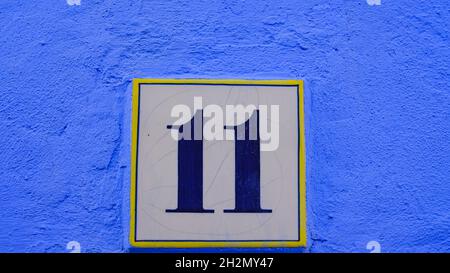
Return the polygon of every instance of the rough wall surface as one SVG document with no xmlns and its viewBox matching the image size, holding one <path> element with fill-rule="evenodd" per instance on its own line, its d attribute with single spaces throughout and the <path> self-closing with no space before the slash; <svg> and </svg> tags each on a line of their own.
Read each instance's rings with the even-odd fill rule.
<svg viewBox="0 0 450 273">
<path fill-rule="evenodd" d="M 205 0 L 197 1 L 173 1 L 82 0 L 80 6 L 69 0 L 41 1 L 31 0 L 1 0 L 0 8 L 0 252 L 65 252 L 68 241 L 79 241 L 82 252 L 115 252 L 130 251 L 128 243 L 128 211 L 130 123 L 130 82 L 133 77 L 285 79 L 300 78 L 305 80 L 307 129 L 307 162 L 308 248 L 281 251 L 329 252 L 368 252 L 366 245 L 372 239 L 380 243 L 382 252 L 450 251 L 450 161 L 449 10 L 447 1 L 404 1 L 382 0 L 381 5 L 369 5 L 365 0 L 309 1 L 282 0 L 272 1 Z"/>
</svg>

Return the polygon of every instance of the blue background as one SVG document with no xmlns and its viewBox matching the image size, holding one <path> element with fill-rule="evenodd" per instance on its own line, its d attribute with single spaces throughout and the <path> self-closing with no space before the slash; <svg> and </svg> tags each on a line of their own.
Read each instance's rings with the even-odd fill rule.
<svg viewBox="0 0 450 273">
<path fill-rule="evenodd" d="M 382 0 L 381 6 L 369 6 L 365 0 L 307 1 L 282 0 L 272 1 L 205 0 L 191 1 L 150 1 L 82 0 L 81 6 L 70 6 L 64 1 L 1 0 L 0 8 L 0 252 L 67 252 L 66 245 L 69 241 L 79 241 L 82 252 L 130 252 L 128 241 L 129 204 L 131 79 L 135 77 L 182 78 L 304 79 L 306 106 L 308 246 L 303 249 L 279 249 L 283 251 L 325 252 L 368 252 L 365 245 L 374 239 L 380 243 L 382 252 L 450 252 L 450 161 L 449 14 L 448 1 L 406 1 Z"/>
</svg>

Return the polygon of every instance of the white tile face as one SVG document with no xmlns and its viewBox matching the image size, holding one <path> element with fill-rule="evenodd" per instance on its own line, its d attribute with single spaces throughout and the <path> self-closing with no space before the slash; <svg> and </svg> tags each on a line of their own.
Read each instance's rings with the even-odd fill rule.
<svg viewBox="0 0 450 273">
<path fill-rule="evenodd" d="M 136 219 L 136 241 L 295 241 L 299 240 L 299 158 L 298 147 L 299 143 L 297 86 L 238 86 L 226 85 L 140 84 L 138 149 Z M 271 209 L 272 213 L 224 213 L 224 209 L 233 209 L 235 205 L 235 159 L 234 140 L 203 141 L 203 208 L 213 209 L 215 213 L 167 213 L 166 209 L 177 209 L 177 154 L 178 150 L 177 142 L 173 139 L 167 126 L 173 124 L 176 119 L 170 116 L 172 107 L 178 104 L 184 104 L 193 109 L 194 97 L 202 97 L 204 107 L 210 104 L 216 104 L 225 109 L 225 105 L 247 104 L 262 105 L 279 105 L 279 148 L 273 151 L 260 151 L 261 193 L 261 209 Z"/>
</svg>

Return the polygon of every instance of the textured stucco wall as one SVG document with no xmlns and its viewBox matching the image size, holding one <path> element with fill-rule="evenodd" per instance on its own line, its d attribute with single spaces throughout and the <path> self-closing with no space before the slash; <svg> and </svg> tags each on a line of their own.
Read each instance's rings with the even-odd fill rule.
<svg viewBox="0 0 450 273">
<path fill-rule="evenodd" d="M 368 5 L 365 0 L 315 1 L 311 0 L 243 1 L 234 0 L 170 1 L 82 0 L 80 5 L 68 5 L 67 1 L 1 0 L 0 8 L 0 252 L 65 252 L 68 241 L 79 241 L 82 252 L 128 252 L 128 211 L 130 123 L 130 80 L 134 77 L 248 78 L 253 79 L 300 78 L 305 80 L 307 128 L 307 161 L 308 245 L 305 252 L 366 252 L 367 241 L 379 241 L 383 252 L 450 251 L 450 155 L 449 14 L 448 1 L 406 1 L 382 0 L 381 5 Z"/>
</svg>

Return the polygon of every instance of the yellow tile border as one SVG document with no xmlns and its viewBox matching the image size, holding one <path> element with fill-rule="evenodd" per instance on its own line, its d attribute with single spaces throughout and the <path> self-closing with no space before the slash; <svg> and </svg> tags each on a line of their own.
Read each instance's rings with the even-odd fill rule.
<svg viewBox="0 0 450 273">
<path fill-rule="evenodd" d="M 132 247 L 155 248 L 200 248 L 211 247 L 215 248 L 230 247 L 254 247 L 258 248 L 267 247 L 302 247 L 306 246 L 306 164 L 305 138 L 304 117 L 304 92 L 302 80 L 248 80 L 226 79 L 153 79 L 133 78 L 132 103 L 132 130 L 131 153 L 131 179 L 130 202 L 130 244 Z M 136 185 L 137 149 L 139 102 L 139 85 L 143 83 L 160 84 L 219 84 L 232 85 L 236 84 L 261 85 L 294 85 L 298 86 L 298 103 L 299 141 L 299 192 L 300 232 L 298 241 L 230 241 L 135 241 L 136 215 Z"/>
</svg>

